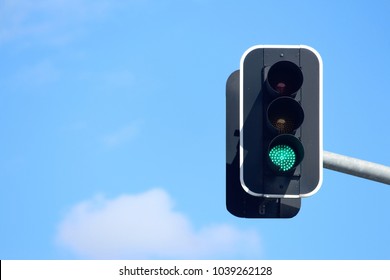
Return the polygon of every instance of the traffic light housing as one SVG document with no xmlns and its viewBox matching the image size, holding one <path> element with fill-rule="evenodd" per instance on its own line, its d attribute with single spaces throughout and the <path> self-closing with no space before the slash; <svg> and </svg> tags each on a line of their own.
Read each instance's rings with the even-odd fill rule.
<svg viewBox="0 0 390 280">
<path fill-rule="evenodd" d="M 298 213 L 300 206 L 300 198 L 309 196 L 317 192 L 322 183 L 322 60 L 318 53 L 312 48 L 305 46 L 264 46 L 260 45 L 248 49 L 241 58 L 240 70 L 232 74 L 227 84 L 227 207 L 229 211 L 237 216 L 258 217 L 291 217 Z M 237 165 L 228 164 L 228 158 L 233 150 L 231 140 L 231 128 L 235 126 L 239 127 L 234 132 L 237 142 Z M 238 105 L 239 118 L 237 125 L 232 125 L 234 117 L 228 115 L 228 106 L 233 107 Z M 232 90 L 231 86 L 233 78 L 239 76 L 239 86 Z M 239 182 L 231 183 L 232 174 L 239 174 Z M 228 96 L 238 96 L 238 100 L 234 101 L 229 100 Z M 244 209 L 253 209 L 250 216 Z M 263 212 L 266 204 L 265 216 L 255 212 Z M 287 214 L 281 209 L 290 209 Z M 247 195 L 236 195 L 242 191 Z M 236 194 L 232 195 L 234 189 Z"/>
</svg>

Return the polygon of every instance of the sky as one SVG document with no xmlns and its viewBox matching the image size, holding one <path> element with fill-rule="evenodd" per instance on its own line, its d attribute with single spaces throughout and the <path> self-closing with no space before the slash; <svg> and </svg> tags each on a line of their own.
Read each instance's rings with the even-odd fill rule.
<svg viewBox="0 0 390 280">
<path fill-rule="evenodd" d="M 247 49 L 257 44 L 302 44 L 311 46 L 321 54 L 324 69 L 323 114 L 323 141 L 325 150 L 390 166 L 390 141 L 388 105 L 390 101 L 388 85 L 390 73 L 389 1 L 316 1 L 150 0 L 110 1 L 106 0 L 0 0 L 0 259 L 390 259 L 390 231 L 389 186 L 325 169 L 321 190 L 313 196 L 303 199 L 300 212 L 293 219 L 240 219 L 229 214 L 225 205 L 225 88 L 227 77 L 239 68 L 240 58 Z"/>
</svg>

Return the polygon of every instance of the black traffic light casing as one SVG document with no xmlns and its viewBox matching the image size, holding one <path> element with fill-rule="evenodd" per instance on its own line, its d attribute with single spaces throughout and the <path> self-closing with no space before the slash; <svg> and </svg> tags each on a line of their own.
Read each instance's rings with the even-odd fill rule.
<svg viewBox="0 0 390 280">
<path fill-rule="evenodd" d="M 309 196 L 317 192 L 322 183 L 322 63 L 320 55 L 312 48 L 305 46 L 261 46 L 253 46 L 245 52 L 241 59 L 239 89 L 239 151 L 240 183 L 243 190 L 251 196 L 267 198 L 297 198 Z"/>
</svg>

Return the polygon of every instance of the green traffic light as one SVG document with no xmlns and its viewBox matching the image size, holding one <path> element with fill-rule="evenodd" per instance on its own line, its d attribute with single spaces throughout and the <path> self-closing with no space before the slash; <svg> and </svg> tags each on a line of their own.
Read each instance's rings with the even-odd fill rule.
<svg viewBox="0 0 390 280">
<path fill-rule="evenodd" d="M 294 166 L 296 162 L 296 156 L 295 152 L 290 146 L 282 144 L 273 147 L 269 152 L 269 157 L 272 163 L 279 168 L 280 171 L 284 171 L 285 172 L 291 170 Z"/>
</svg>

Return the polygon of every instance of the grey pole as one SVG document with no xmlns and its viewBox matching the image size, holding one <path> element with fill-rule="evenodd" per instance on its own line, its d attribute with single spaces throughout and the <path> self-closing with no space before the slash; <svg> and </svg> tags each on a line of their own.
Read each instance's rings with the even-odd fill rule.
<svg viewBox="0 0 390 280">
<path fill-rule="evenodd" d="M 390 167 L 383 165 L 370 162 L 346 156 L 330 152 L 324 151 L 323 154 L 323 167 L 329 169 L 340 172 L 363 178 L 379 182 L 390 185 Z"/>
</svg>

